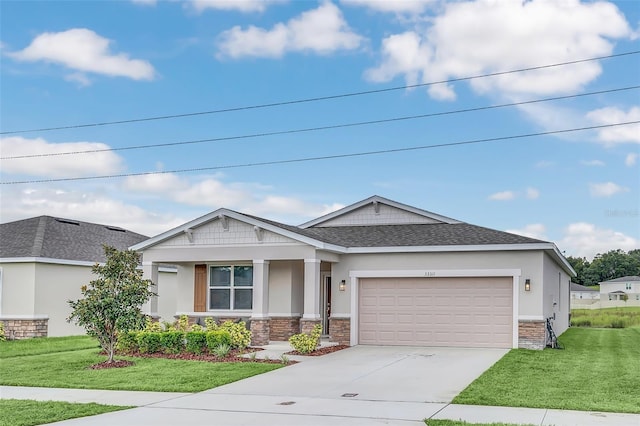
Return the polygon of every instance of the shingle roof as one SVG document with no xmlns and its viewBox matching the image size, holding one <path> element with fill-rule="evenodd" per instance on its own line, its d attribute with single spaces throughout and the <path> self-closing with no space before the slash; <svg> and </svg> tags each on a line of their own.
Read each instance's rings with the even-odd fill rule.
<svg viewBox="0 0 640 426">
<path fill-rule="evenodd" d="M 476 245 L 544 243 L 544 241 L 465 223 L 382 225 L 323 227 L 301 228 L 253 216 L 245 215 L 280 228 L 328 243 L 346 247 L 387 247 L 420 246 Z"/>
<path fill-rule="evenodd" d="M 610 283 L 623 282 L 627 282 L 640 281 L 640 276 L 624 276 L 626 277 L 621 277 L 602 282 L 600 283 Z"/>
<path fill-rule="evenodd" d="M 585 286 L 575 283 L 571 282 L 570 287 L 570 291 L 573 292 L 598 292 L 598 290 L 597 290 L 592 287 Z"/>
<path fill-rule="evenodd" d="M 102 262 L 106 260 L 102 246 L 106 244 L 119 250 L 123 250 L 148 238 L 148 237 L 117 227 L 46 216 L 40 216 L 18 221 L 0 224 L 0 258 L 34 257 L 93 262 Z"/>
</svg>

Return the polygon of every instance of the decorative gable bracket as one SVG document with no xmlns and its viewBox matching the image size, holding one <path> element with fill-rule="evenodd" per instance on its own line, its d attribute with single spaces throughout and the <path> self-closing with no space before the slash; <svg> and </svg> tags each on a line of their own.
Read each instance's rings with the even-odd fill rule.
<svg viewBox="0 0 640 426">
<path fill-rule="evenodd" d="M 218 218 L 220 221 L 224 231 L 228 231 L 229 229 L 229 225 L 228 220 L 226 216 L 222 214 L 221 213 L 218 217 Z"/>
<path fill-rule="evenodd" d="M 258 226 L 254 226 L 254 231 L 256 235 L 257 240 L 260 242 L 264 241 L 263 240 L 264 233 L 263 229 Z"/>
</svg>

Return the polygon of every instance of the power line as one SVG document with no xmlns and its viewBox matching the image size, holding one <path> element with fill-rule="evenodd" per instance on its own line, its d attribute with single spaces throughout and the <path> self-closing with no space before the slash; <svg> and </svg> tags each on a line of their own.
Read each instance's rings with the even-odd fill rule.
<svg viewBox="0 0 640 426">
<path fill-rule="evenodd" d="M 271 165 L 285 164 L 344 158 L 368 156 L 430 149 L 444 147 L 476 144 L 518 139 L 598 129 L 629 125 L 634 124 L 639 124 L 640 120 L 635 121 L 625 122 L 611 124 L 542 132 L 507 136 L 428 145 L 351 153 L 347 154 L 340 154 L 292 159 L 227 165 L 174 170 L 117 174 L 97 176 L 77 177 L 33 180 L 0 182 L 0 185 L 9 185 L 43 183 L 49 183 L 67 181 L 80 181 L 154 175 L 174 173 L 183 173 L 209 171 L 238 168 L 244 168 Z"/>
<path fill-rule="evenodd" d="M 297 129 L 241 135 L 174 142 L 100 149 L 52 153 L 30 154 L 2 157 L 0 157 L 0 160 L 7 160 L 86 154 L 113 151 L 122 151 L 187 145 L 234 140 L 301 133 L 378 124 L 410 120 L 440 116 L 510 107 L 538 103 L 569 99 L 623 91 L 640 89 L 640 85 L 610 89 L 579 94 L 562 96 L 517 102 L 497 105 L 493 105 L 425 114 L 367 121 Z"/>
<path fill-rule="evenodd" d="M 522 72 L 531 71 L 600 60 L 639 54 L 639 50 L 609 55 L 564 62 L 497 72 L 430 82 L 403 86 L 396 86 L 388 88 L 339 94 L 333 95 L 253 105 L 221 109 L 178 114 L 158 116 L 112 121 L 98 122 L 64 126 L 6 131 L 1 131 L 0 135 L 15 134 L 33 132 L 43 132 L 102 126 L 172 119 L 204 115 L 216 114 L 256 109 L 268 108 L 296 104 L 338 99 L 359 96 L 382 93 L 406 89 L 425 87 L 433 85 L 458 82 Z"/>
</svg>

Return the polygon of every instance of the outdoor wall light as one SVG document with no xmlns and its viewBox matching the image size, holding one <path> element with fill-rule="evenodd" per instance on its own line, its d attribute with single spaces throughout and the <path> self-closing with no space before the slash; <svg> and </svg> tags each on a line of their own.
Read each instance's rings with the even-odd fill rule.
<svg viewBox="0 0 640 426">
<path fill-rule="evenodd" d="M 530 279 L 525 279 L 525 285 L 524 287 L 525 291 L 529 292 L 531 290 L 531 286 Z"/>
<path fill-rule="evenodd" d="M 346 282 L 347 281 L 343 280 L 339 283 L 339 291 L 345 291 L 346 287 Z"/>
</svg>

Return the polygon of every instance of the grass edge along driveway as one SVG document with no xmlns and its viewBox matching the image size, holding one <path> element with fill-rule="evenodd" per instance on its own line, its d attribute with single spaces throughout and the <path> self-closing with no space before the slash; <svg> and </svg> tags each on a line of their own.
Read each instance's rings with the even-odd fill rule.
<svg viewBox="0 0 640 426">
<path fill-rule="evenodd" d="M 90 416 L 132 408 L 132 407 L 105 405 L 93 403 L 74 403 L 54 401 L 43 401 L 8 399 L 0 399 L 0 426 L 31 426 L 77 418 L 81 417 Z"/>
<path fill-rule="evenodd" d="M 39 339 L 35 342 L 25 343 L 21 341 L 1 342 L 0 347 L 0 357 L 2 364 L 0 371 L 0 385 L 17 386 L 140 391 L 179 392 L 199 392 L 280 368 L 282 364 L 250 363 L 220 363 L 152 358 L 118 357 L 134 361 L 135 365 L 130 367 L 98 370 L 89 370 L 89 366 L 105 360 L 105 356 L 98 354 L 99 348 L 77 349 L 88 343 L 77 338 L 58 338 L 53 346 L 48 339 Z M 21 349 L 28 348 L 27 353 L 37 353 L 33 355 L 17 356 Z M 50 353 L 41 353 L 44 346 L 52 348 Z"/>
<path fill-rule="evenodd" d="M 513 349 L 471 384 L 452 401 L 457 404 L 504 406 L 630 413 L 640 413 L 640 327 L 620 329 L 569 328 L 559 339 L 564 346 L 564 350 L 547 349 L 540 351 Z"/>
</svg>

